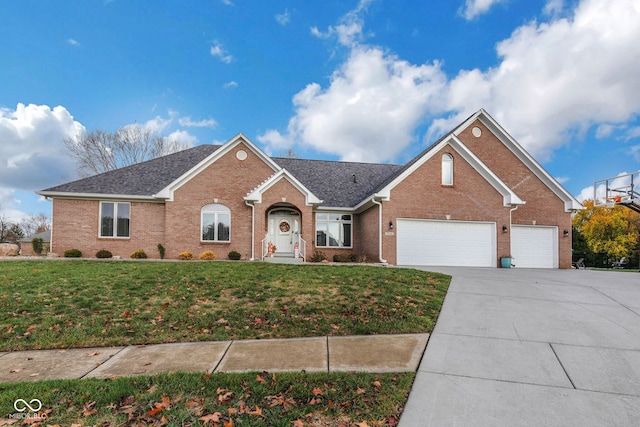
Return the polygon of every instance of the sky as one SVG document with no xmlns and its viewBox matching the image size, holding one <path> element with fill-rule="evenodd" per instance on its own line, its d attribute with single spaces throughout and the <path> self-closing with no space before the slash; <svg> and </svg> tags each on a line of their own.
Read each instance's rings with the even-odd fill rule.
<svg viewBox="0 0 640 427">
<path fill-rule="evenodd" d="M 640 3 L 636 0 L 467 0 L 430 1 L 398 0 L 273 1 L 251 0 L 135 1 L 131 0 L 28 0 L 0 3 L 0 216 L 17 221 L 29 214 L 51 213 L 51 204 L 34 192 L 77 178 L 74 165 L 64 146 L 63 139 L 98 129 L 111 132 L 134 122 L 190 146 L 226 142 L 240 131 L 270 155 L 282 155 L 290 149 L 302 158 L 403 164 L 482 107 L 553 176 L 580 200 L 592 197 L 594 181 L 640 170 Z"/>
</svg>

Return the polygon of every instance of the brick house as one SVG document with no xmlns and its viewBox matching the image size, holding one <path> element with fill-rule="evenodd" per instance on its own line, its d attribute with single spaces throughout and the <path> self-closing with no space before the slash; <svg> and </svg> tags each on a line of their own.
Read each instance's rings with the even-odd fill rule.
<svg viewBox="0 0 640 427">
<path fill-rule="evenodd" d="M 234 249 L 245 259 L 258 260 L 268 256 L 270 246 L 277 256 L 308 258 L 315 251 L 321 251 L 329 257 L 342 253 L 366 254 L 375 261 L 401 265 L 500 266 L 500 257 L 512 255 L 518 267 L 571 268 L 571 213 L 583 207 L 520 146 L 492 117 L 480 110 L 405 165 L 373 164 L 269 157 L 241 133 L 222 145 L 202 145 L 160 158 L 61 185 L 37 193 L 53 200 L 51 251 L 59 253 L 76 247 L 89 257 L 104 248 L 124 258 L 141 248 L 152 258 L 159 258 L 157 246 L 160 242 L 166 249 L 166 258 L 175 258 L 182 250 L 196 254 L 212 249 L 222 260 Z"/>
</svg>

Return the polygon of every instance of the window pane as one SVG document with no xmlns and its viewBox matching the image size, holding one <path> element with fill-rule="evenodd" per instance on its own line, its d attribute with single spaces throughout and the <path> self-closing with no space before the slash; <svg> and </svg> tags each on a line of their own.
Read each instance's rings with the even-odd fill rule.
<svg viewBox="0 0 640 427">
<path fill-rule="evenodd" d="M 347 247 L 351 247 L 351 224 L 349 223 L 344 223 L 343 225 L 342 223 L 343 231 L 343 238 L 342 242 L 343 246 Z"/>
<path fill-rule="evenodd" d="M 230 219 L 228 214 L 218 214 L 217 235 L 217 241 L 230 241 Z"/>
<path fill-rule="evenodd" d="M 338 214 L 329 214 L 329 220 L 333 221 L 337 221 L 340 220 L 340 215 Z"/>
<path fill-rule="evenodd" d="M 329 235 L 329 239 L 328 246 L 335 247 L 341 246 L 340 245 L 340 224 L 338 223 L 329 223 L 328 225 Z"/>
<path fill-rule="evenodd" d="M 442 185 L 453 185 L 453 159 L 450 155 L 446 154 L 442 156 Z"/>
<path fill-rule="evenodd" d="M 322 223 L 324 224 L 317 224 L 316 229 L 316 246 L 327 246 L 326 231 L 325 233 L 326 224 Z"/>
<path fill-rule="evenodd" d="M 206 213 L 202 215 L 202 241 L 213 241 L 215 238 L 215 226 L 214 224 L 215 214 L 206 214 Z"/>
<path fill-rule="evenodd" d="M 127 203 L 117 203 L 117 237 L 129 237 L 130 213 L 130 205 Z"/>
<path fill-rule="evenodd" d="M 113 237 L 114 219 L 114 203 L 102 203 L 101 225 L 100 236 L 107 237 Z"/>
<path fill-rule="evenodd" d="M 343 221 L 351 221 L 351 215 L 349 214 L 345 215 L 342 215 L 341 218 Z"/>
<path fill-rule="evenodd" d="M 322 221 L 327 219 L 327 214 L 319 213 L 318 213 L 316 217 L 317 221 Z"/>
</svg>

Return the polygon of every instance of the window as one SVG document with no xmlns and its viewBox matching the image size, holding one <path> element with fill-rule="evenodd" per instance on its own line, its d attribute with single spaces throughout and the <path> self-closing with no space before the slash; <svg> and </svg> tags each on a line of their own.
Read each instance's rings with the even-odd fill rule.
<svg viewBox="0 0 640 427">
<path fill-rule="evenodd" d="M 226 206 L 219 204 L 210 204 L 203 207 L 201 213 L 201 228 L 202 232 L 201 239 L 203 241 L 218 242 L 230 242 L 230 210 Z"/>
<path fill-rule="evenodd" d="M 453 157 L 449 154 L 443 154 L 442 159 L 442 185 L 454 185 L 453 176 Z"/>
<path fill-rule="evenodd" d="M 316 247 L 352 247 L 352 215 L 348 214 L 320 213 L 316 213 Z"/>
<path fill-rule="evenodd" d="M 101 202 L 100 207 L 100 237 L 107 237 L 128 238 L 130 234 L 130 203 L 120 202 Z"/>
</svg>

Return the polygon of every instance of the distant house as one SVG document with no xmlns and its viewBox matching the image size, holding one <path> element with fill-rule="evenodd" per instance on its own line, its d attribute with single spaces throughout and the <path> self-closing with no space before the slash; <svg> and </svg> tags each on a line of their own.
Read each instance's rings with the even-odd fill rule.
<svg viewBox="0 0 640 427">
<path fill-rule="evenodd" d="M 500 266 L 500 257 L 512 255 L 518 267 L 571 268 L 571 213 L 583 207 L 486 112 L 481 109 L 405 165 L 355 163 L 269 157 L 241 133 L 222 145 L 202 145 L 160 158 L 43 190 L 38 193 L 53 200 L 52 250 L 59 253 L 74 247 L 91 257 L 102 248 L 124 257 L 141 248 L 151 257 L 159 258 L 157 245 L 162 242 L 168 258 L 176 258 L 179 252 L 213 250 L 223 260 L 231 250 L 240 252 L 245 260 L 263 259 L 272 247 L 278 256 L 307 257 L 320 250 L 328 256 L 347 253 L 367 254 L 375 261 L 401 265 Z"/>
<path fill-rule="evenodd" d="M 41 238 L 43 241 L 43 248 L 42 255 L 46 255 L 49 251 L 51 239 L 51 233 L 50 229 L 45 231 L 19 240 L 21 248 L 21 255 L 26 256 L 32 256 L 36 255 L 33 250 L 32 242 L 34 238 Z"/>
</svg>

